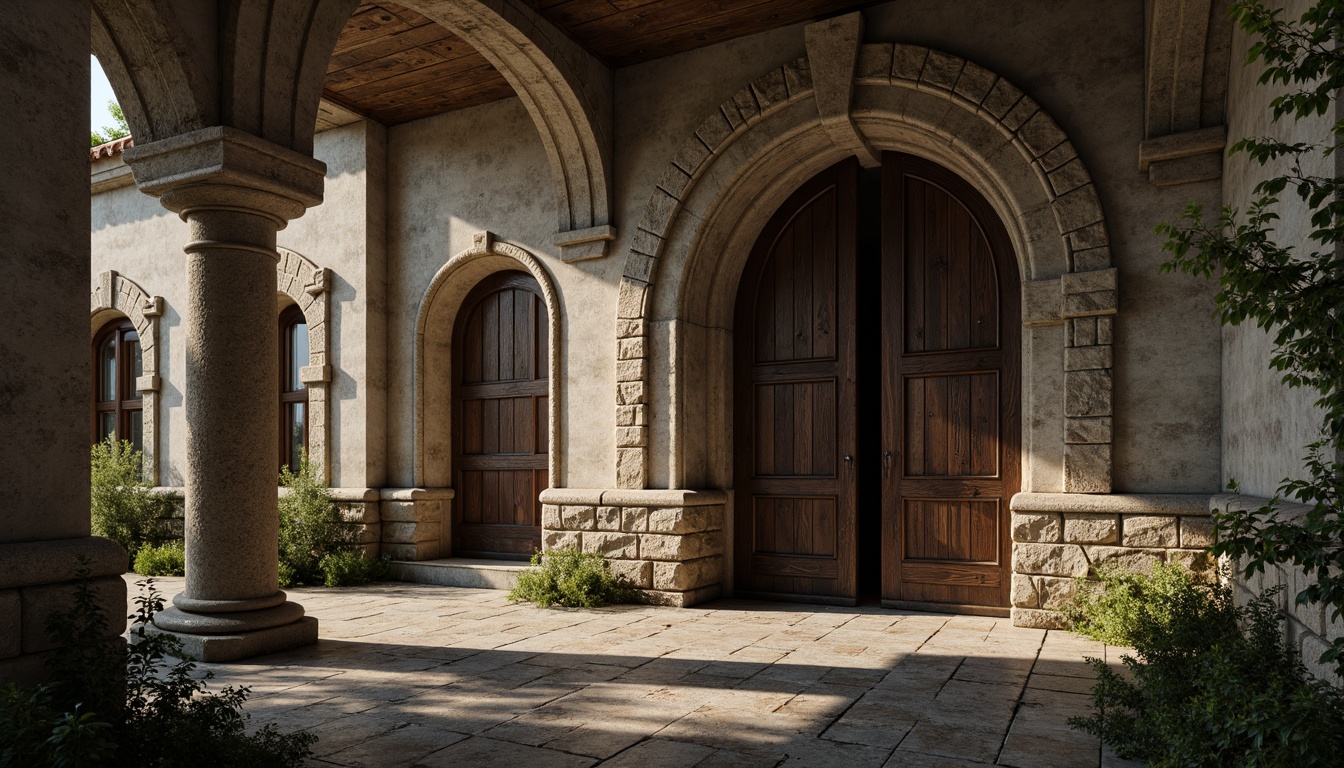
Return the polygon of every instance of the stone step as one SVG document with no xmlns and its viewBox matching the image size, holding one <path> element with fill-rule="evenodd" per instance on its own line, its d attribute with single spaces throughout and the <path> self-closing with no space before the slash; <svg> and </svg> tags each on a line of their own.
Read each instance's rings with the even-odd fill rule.
<svg viewBox="0 0 1344 768">
<path fill-rule="evenodd" d="M 394 579 L 407 582 L 469 588 L 503 590 L 510 590 L 516 585 L 519 573 L 529 565 L 524 561 L 515 561 L 463 558 L 448 558 L 443 559 L 420 561 L 392 561 L 391 572 Z"/>
</svg>

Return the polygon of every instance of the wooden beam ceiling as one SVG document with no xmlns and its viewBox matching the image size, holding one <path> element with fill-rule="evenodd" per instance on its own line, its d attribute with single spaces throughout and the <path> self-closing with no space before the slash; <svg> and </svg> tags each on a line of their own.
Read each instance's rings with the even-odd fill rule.
<svg viewBox="0 0 1344 768">
<path fill-rule="evenodd" d="M 467 43 L 415 11 L 387 2 L 360 4 L 342 32 L 329 65 L 323 96 L 330 101 L 390 126 L 514 96 L 513 91 L 500 73 Z M 867 5 L 852 0 L 524 0 L 589 51 L 613 67 L 627 66 Z"/>
</svg>

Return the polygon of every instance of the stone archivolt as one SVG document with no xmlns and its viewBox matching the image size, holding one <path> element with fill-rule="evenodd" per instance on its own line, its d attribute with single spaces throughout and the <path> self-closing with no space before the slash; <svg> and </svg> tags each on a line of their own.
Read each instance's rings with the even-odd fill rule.
<svg viewBox="0 0 1344 768">
<path fill-rule="evenodd" d="M 332 279 L 330 269 L 320 267 L 302 255 L 286 248 L 277 248 L 277 291 L 298 306 L 303 313 L 308 327 L 310 355 L 309 364 L 301 369 L 300 376 L 308 392 L 309 457 L 318 463 L 323 479 L 330 480 L 328 388 L 332 375 L 329 347 L 330 334 L 329 325 L 330 317 L 329 298 Z"/>
<path fill-rule="evenodd" d="M 914 45 L 883 43 L 859 45 L 853 26 L 835 19 L 808 27 L 809 58 L 799 58 L 758 78 L 705 118 L 664 170 L 641 215 L 620 284 L 617 314 L 617 487 L 635 489 L 650 486 L 650 366 L 664 363 L 650 355 L 649 323 L 693 321 L 713 331 L 731 326 L 731 304 L 741 264 L 729 255 L 744 251 L 774 209 L 763 202 L 748 213 L 736 209 L 719 217 L 736 219 L 723 227 L 735 231 L 711 243 L 716 216 L 749 173 L 769 173 L 784 196 L 807 176 L 845 156 L 892 148 L 933 156 L 976 182 L 1009 227 L 1024 275 L 1023 326 L 1065 326 L 1062 390 L 1034 395 L 1052 412 L 1066 440 L 1052 449 L 1062 455 L 1062 475 L 1044 484 L 1069 492 L 1108 493 L 1111 489 L 1113 315 L 1118 309 L 1117 283 L 1101 201 L 1085 165 L 1055 120 L 1031 98 L 1002 77 L 962 57 Z M 684 466 L 681 428 L 673 424 L 668 449 L 676 466 Z M 660 263 L 670 258 L 676 271 L 668 289 L 656 290 Z M 1024 343 L 1024 379 L 1046 369 Z M 1032 434 L 1033 421 L 1028 411 L 1026 448 L 1059 438 Z M 694 258 L 703 251 L 725 264 L 705 267 Z M 713 292 L 719 307 L 688 306 Z M 837 57 L 852 76 L 835 75 Z M 695 274 L 713 270 L 716 282 Z M 683 392 L 671 395 L 688 401 L 696 396 Z M 666 361 L 676 377 L 678 361 Z M 724 246 L 734 236 L 736 249 Z"/>
</svg>

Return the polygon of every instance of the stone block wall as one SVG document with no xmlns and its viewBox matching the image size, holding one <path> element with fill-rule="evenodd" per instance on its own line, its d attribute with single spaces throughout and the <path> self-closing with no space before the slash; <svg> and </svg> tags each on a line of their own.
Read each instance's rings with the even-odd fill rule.
<svg viewBox="0 0 1344 768">
<path fill-rule="evenodd" d="M 375 492 L 379 511 L 381 553 L 399 561 L 419 561 L 436 559 L 450 555 L 442 543 L 450 539 L 451 503 L 455 493 L 450 488 L 386 488 Z"/>
<path fill-rule="evenodd" d="M 117 543 L 102 538 L 84 537 L 49 541 L 0 544 L 0 561 L 5 567 L 0 570 L 0 616 L 7 617 L 0 625 L 0 681 L 34 685 L 45 678 L 45 657 L 58 644 L 45 631 L 46 618 L 51 613 L 66 609 L 71 603 L 75 587 L 75 572 L 80 557 L 87 558 L 92 587 L 97 601 L 109 618 L 109 638 L 118 637 L 126 628 L 120 617 L 124 616 L 127 602 L 126 582 L 120 577 L 127 567 L 127 554 Z"/>
<path fill-rule="evenodd" d="M 717 491 L 548 489 L 541 494 L 543 509 L 543 550 L 575 550 L 600 554 L 607 558 L 613 572 L 633 582 L 648 603 L 684 607 L 721 596 L 724 571 L 724 533 L 726 494 Z"/>
<path fill-rule="evenodd" d="M 1319 663 L 1319 658 L 1334 638 L 1344 636 L 1344 620 L 1332 620 L 1329 609 L 1319 604 L 1308 606 L 1297 605 L 1294 597 L 1312 581 L 1301 569 L 1290 566 L 1272 566 L 1248 579 L 1242 576 L 1243 570 L 1239 565 L 1233 565 L 1232 572 L 1235 597 L 1239 605 L 1245 605 L 1251 599 L 1277 587 L 1283 587 L 1274 598 L 1285 618 L 1285 630 L 1288 641 L 1298 650 L 1305 665 L 1316 676 L 1344 687 L 1344 679 L 1335 674 L 1333 665 Z M 1264 498 L 1230 494 L 1218 494 L 1209 500 L 1209 511 L 1232 509 L 1251 510 L 1264 505 L 1268 500 Z M 1310 508 L 1301 504 L 1281 503 L 1280 514 L 1287 517 L 1303 514 Z"/>
<path fill-rule="evenodd" d="M 333 502 L 347 525 L 352 527 L 357 548 L 365 557 L 376 557 L 380 555 L 382 536 L 378 489 L 352 488 L 331 488 Z M 182 539 L 185 514 L 184 488 L 180 487 L 155 487 L 154 493 L 168 500 L 170 510 L 161 520 L 165 535 L 173 539 Z M 280 488 L 281 495 L 286 491 Z"/>
<path fill-rule="evenodd" d="M 1131 570 L 1147 570 L 1157 562 L 1180 562 L 1196 572 L 1210 571 L 1215 563 L 1204 551 L 1213 542 L 1207 495 L 1104 495 L 1019 493 L 1012 500 L 1012 573 L 1011 598 L 1013 623 L 1018 626 L 1056 628 L 1063 626 L 1061 607 L 1073 596 L 1077 578 L 1086 578 L 1104 563 L 1116 562 Z"/>
</svg>

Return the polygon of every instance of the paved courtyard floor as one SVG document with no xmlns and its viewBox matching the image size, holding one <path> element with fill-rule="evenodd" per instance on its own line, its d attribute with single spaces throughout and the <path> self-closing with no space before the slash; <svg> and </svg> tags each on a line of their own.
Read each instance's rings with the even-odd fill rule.
<svg viewBox="0 0 1344 768">
<path fill-rule="evenodd" d="M 349 589 L 295 589 L 290 594 L 321 622 L 317 645 L 233 664 L 204 664 L 217 675 L 211 689 L 227 684 L 250 685 L 253 723 L 276 722 L 282 730 L 305 729 L 319 736 L 313 766 L 444 766 L 681 768 L 800 766 L 955 768 L 990 764 L 1035 768 L 1121 766 L 1094 739 L 1067 727 L 1067 717 L 1088 713 L 1091 678 L 1083 656 L 1118 658 L 1116 650 L 1065 632 L 1015 628 L 1005 619 L 724 599 L 691 610 L 629 605 L 602 609 L 544 609 L 506 602 L 503 592 L 393 583 Z M 182 579 L 159 579 L 167 597 L 181 590 Z"/>
</svg>

